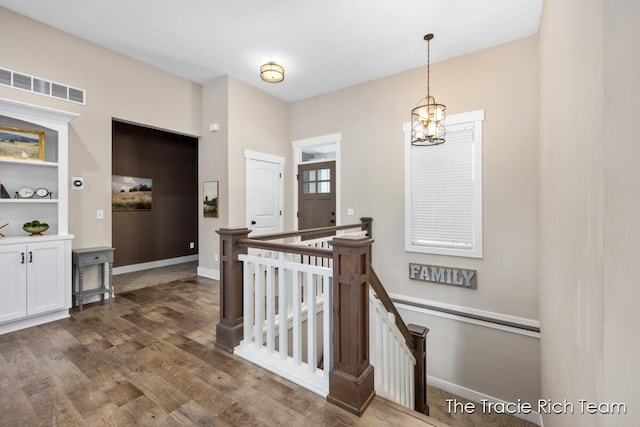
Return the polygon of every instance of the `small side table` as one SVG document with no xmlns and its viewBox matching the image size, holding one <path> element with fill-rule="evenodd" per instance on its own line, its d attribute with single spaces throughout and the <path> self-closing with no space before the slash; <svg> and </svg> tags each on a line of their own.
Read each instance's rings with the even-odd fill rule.
<svg viewBox="0 0 640 427">
<path fill-rule="evenodd" d="M 102 294 L 102 299 L 104 302 L 104 294 L 108 291 L 109 300 L 109 304 L 112 304 L 113 296 L 113 280 L 112 276 L 114 253 L 115 248 L 107 247 L 96 247 L 90 248 L 72 250 L 72 290 L 75 301 L 81 312 L 83 309 L 83 301 L 85 297 L 95 295 Z M 91 265 L 99 265 L 100 269 L 99 274 L 99 278 L 100 288 L 88 290 L 83 290 L 83 273 L 84 267 Z M 105 284 L 104 276 L 105 268 L 105 264 L 108 264 L 108 284 Z M 78 289 L 76 292 L 76 269 L 78 272 Z"/>
</svg>

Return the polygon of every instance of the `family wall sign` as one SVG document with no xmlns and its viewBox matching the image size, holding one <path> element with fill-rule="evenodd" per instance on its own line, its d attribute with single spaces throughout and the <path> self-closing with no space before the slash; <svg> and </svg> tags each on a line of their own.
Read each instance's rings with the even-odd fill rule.
<svg viewBox="0 0 640 427">
<path fill-rule="evenodd" d="M 410 279 L 446 285 L 458 286 L 463 288 L 476 289 L 477 285 L 477 270 L 472 270 L 448 267 L 409 263 L 409 275 Z"/>
</svg>

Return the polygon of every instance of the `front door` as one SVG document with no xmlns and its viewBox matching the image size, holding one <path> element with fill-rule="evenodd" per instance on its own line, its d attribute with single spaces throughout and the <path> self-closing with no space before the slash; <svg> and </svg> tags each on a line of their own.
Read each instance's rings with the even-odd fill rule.
<svg viewBox="0 0 640 427">
<path fill-rule="evenodd" d="M 335 161 L 301 164 L 298 167 L 298 226 L 299 230 L 314 228 L 332 226 L 336 226 L 336 220 Z"/>
<path fill-rule="evenodd" d="M 247 228 L 252 229 L 251 236 L 281 232 L 282 224 L 282 182 L 283 164 L 259 160 L 251 158 L 246 158 L 246 192 Z"/>
</svg>

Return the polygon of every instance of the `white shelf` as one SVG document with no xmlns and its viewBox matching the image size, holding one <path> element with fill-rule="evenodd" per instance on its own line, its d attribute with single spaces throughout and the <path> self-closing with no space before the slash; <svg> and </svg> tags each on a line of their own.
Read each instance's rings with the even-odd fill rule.
<svg viewBox="0 0 640 427">
<path fill-rule="evenodd" d="M 53 233 L 49 234 L 46 233 L 40 236 L 31 236 L 25 233 L 22 235 L 7 235 L 3 238 L 0 238 L 0 243 L 5 244 L 27 243 L 36 242 L 54 241 L 65 240 L 74 240 L 74 235 L 66 234 L 68 235 L 62 235 Z"/>
<path fill-rule="evenodd" d="M 43 161 L 31 160 L 27 160 L 8 158 L 0 158 L 0 163 L 17 165 L 31 167 L 50 167 L 54 168 L 59 166 L 58 162 Z"/>
<path fill-rule="evenodd" d="M 42 198 L 44 199 L 0 199 L 0 203 L 22 203 L 49 204 L 53 204 L 58 203 L 58 199 L 46 199 Z"/>
</svg>

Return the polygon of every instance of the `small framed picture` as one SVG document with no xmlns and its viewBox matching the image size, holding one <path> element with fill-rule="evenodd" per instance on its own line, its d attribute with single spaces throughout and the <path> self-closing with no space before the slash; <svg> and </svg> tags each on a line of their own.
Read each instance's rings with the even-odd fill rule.
<svg viewBox="0 0 640 427">
<path fill-rule="evenodd" d="M 44 131 L 19 128 L 0 125 L 0 157 L 29 160 L 44 161 L 45 149 L 45 136 Z"/>
<path fill-rule="evenodd" d="M 203 216 L 206 218 L 219 218 L 219 181 L 209 181 L 203 183 Z"/>
</svg>

